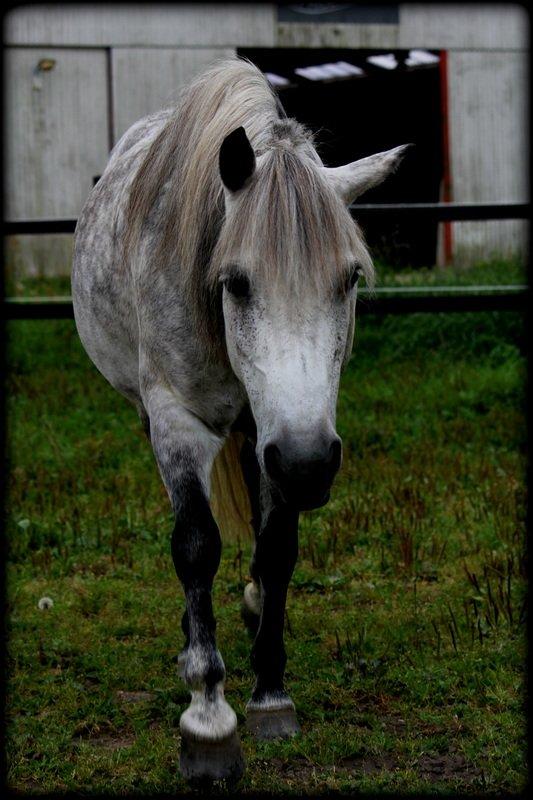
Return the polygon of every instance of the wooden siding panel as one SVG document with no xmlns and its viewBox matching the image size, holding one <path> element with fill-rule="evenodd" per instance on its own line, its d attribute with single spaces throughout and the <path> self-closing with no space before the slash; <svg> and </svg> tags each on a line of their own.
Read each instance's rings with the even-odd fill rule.
<svg viewBox="0 0 533 800">
<path fill-rule="evenodd" d="M 5 19 L 4 30 L 5 44 L 29 44 L 81 46 L 247 46 L 266 47 L 274 45 L 275 6 L 267 3 L 189 4 L 154 4 L 119 5 L 61 4 L 46 6 L 31 6 L 14 9 Z"/>
<path fill-rule="evenodd" d="M 204 48 L 200 49 L 180 48 L 176 49 L 126 48 L 119 48 L 112 51 L 113 114 L 114 141 L 116 142 L 129 126 L 144 116 L 174 103 L 182 87 L 218 58 L 235 54 L 234 48 Z"/>
<path fill-rule="evenodd" d="M 529 47 L 528 38 L 529 21 L 527 10 L 518 4 L 508 3 L 495 4 L 471 3 L 460 3 L 442 4 L 437 3 L 411 4 L 400 4 L 400 24 L 399 47 L 404 48 L 469 49 L 512 49 L 525 50 Z"/>
<path fill-rule="evenodd" d="M 453 200 L 459 202 L 528 202 L 528 175 L 529 177 L 527 122 L 528 78 L 528 56 L 524 52 L 449 52 L 449 67 L 450 137 Z M 468 258 L 485 257 L 492 253 L 506 255 L 525 252 L 527 223 L 520 221 L 499 221 L 483 223 L 454 223 L 454 251 L 457 256 L 463 255 Z"/>
<path fill-rule="evenodd" d="M 73 236 L 68 234 L 32 235 L 8 236 L 5 240 L 4 261 L 5 274 L 16 283 L 20 280 L 27 277 L 43 277 L 66 276 L 70 275 L 72 259 L 73 243 Z"/>
<path fill-rule="evenodd" d="M 528 16 L 526 10 L 518 4 L 441 4 L 437 3 L 415 4 L 400 4 L 399 24 L 373 24 L 303 22 L 282 22 L 277 25 L 277 46 L 282 47 L 396 48 L 469 49 L 528 49 Z"/>
<path fill-rule="evenodd" d="M 5 168 L 5 214 L 8 219 L 56 218 L 77 216 L 93 184 L 93 177 L 101 173 L 108 157 L 109 139 L 107 122 L 108 106 L 106 53 L 100 51 L 11 48 L 5 52 L 6 83 Z M 39 61 L 52 66 L 47 72 L 39 69 Z"/>
<path fill-rule="evenodd" d="M 106 53 L 102 51 L 8 48 L 4 52 L 5 78 L 4 172 L 5 178 L 4 210 L 7 220 L 77 217 L 93 184 L 93 176 L 101 174 L 107 160 L 109 147 Z M 69 275 L 71 263 L 72 236 L 66 235 L 8 236 L 5 243 L 5 265 L 7 273 L 15 278 L 25 275 Z M 47 71 L 37 69 L 41 59 L 53 67 Z"/>
<path fill-rule="evenodd" d="M 398 47 L 399 33 L 399 26 L 392 24 L 319 23 L 286 22 L 277 24 L 277 39 L 276 46 L 280 47 L 323 48 L 372 48 L 381 49 Z"/>
</svg>

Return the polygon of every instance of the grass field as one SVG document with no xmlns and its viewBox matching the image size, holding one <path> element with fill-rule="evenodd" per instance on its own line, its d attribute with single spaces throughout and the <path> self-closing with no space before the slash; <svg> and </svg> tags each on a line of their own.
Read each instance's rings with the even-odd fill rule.
<svg viewBox="0 0 533 800">
<path fill-rule="evenodd" d="M 297 706 L 303 734 L 292 741 L 260 744 L 241 731 L 247 766 L 241 792 L 297 793 L 346 792 L 517 793 L 526 783 L 524 689 L 525 652 L 525 359 L 520 314 L 486 313 L 363 318 L 357 326 L 355 353 L 342 381 L 337 425 L 344 442 L 344 464 L 328 507 L 302 516 L 299 559 L 288 600 L 286 645 L 288 653 L 287 686 Z M 179 718 L 189 699 L 176 671 L 183 597 L 170 559 L 169 538 L 172 522 L 168 500 L 134 411 L 109 387 L 85 356 L 71 321 L 9 323 L 8 430 L 10 453 L 7 589 L 8 613 L 7 751 L 10 788 L 25 792 L 184 793 L 186 788 L 178 773 Z M 254 679 L 248 662 L 250 642 L 239 620 L 240 601 L 247 576 L 250 542 L 226 542 L 215 589 L 219 643 L 227 668 L 226 694 L 241 723 Z M 495 268 L 495 282 L 520 282 L 519 271 Z M 53 608 L 39 610 L 41 597 L 51 597 Z M 44 291 L 61 293 L 51 282 Z"/>
</svg>

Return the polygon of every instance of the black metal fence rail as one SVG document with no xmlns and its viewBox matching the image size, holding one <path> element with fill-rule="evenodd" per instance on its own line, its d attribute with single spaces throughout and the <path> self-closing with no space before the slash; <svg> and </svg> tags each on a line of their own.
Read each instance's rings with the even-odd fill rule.
<svg viewBox="0 0 533 800">
<path fill-rule="evenodd" d="M 530 203 L 495 203 L 420 203 L 398 204 L 352 204 L 349 209 L 359 222 L 371 219 L 392 219 L 399 221 L 414 218 L 422 223 L 429 221 L 452 222 L 484 220 L 509 220 L 528 219 L 530 215 Z M 4 221 L 4 235 L 45 234 L 70 234 L 74 232 L 77 219 L 59 219 L 53 220 L 35 219 L 20 221 Z"/>
<path fill-rule="evenodd" d="M 445 287 L 424 287 L 407 289 L 383 288 L 370 291 L 363 288 L 358 291 L 357 316 L 369 314 L 375 315 L 438 312 L 507 311 L 525 311 L 530 297 L 528 287 L 523 285 L 505 286 Z M 4 302 L 5 318 L 9 320 L 32 319 L 66 319 L 73 318 L 73 309 L 71 297 L 22 297 L 20 298 L 6 298 Z"/>
<path fill-rule="evenodd" d="M 529 218 L 530 210 L 530 205 L 525 203 L 446 203 L 374 204 L 359 204 L 355 203 L 350 206 L 351 213 L 360 221 L 366 221 L 370 219 L 402 221 L 409 219 L 415 219 L 421 223 L 430 221 L 447 222 L 525 219 Z"/>
<path fill-rule="evenodd" d="M 495 285 L 493 286 L 435 287 L 389 288 L 377 289 L 372 292 L 362 289 L 358 291 L 357 315 L 366 314 L 377 315 L 419 313 L 447 312 L 504 311 L 526 311 L 530 295 L 527 285 L 513 285 L 507 286 Z"/>
<path fill-rule="evenodd" d="M 470 286 L 390 288 L 380 288 L 373 292 L 363 289 L 359 290 L 358 303 L 358 314 L 399 314 L 421 312 L 524 311 L 529 301 L 529 287 L 521 285 L 506 286 Z M 414 218 L 421 224 L 428 221 L 453 222 L 484 220 L 507 220 L 530 219 L 530 203 L 412 203 L 408 204 L 351 204 L 350 210 L 359 223 L 374 219 L 401 221 Z M 4 316 L 8 319 L 53 319 L 74 317 L 71 297 L 52 297 L 44 298 L 16 297 L 3 300 Z M 37 219 L 21 221 L 6 221 L 3 225 L 4 235 L 46 234 L 70 234 L 74 232 L 77 220 L 73 219 L 50 220 Z"/>
</svg>

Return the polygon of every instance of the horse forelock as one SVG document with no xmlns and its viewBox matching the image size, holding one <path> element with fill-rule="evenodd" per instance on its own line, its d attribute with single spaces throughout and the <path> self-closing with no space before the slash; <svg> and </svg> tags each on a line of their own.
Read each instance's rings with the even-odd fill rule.
<svg viewBox="0 0 533 800">
<path fill-rule="evenodd" d="M 236 261 L 253 275 L 260 275 L 264 283 L 297 296 L 306 291 L 323 292 L 338 286 L 351 262 L 356 262 L 370 285 L 373 280 L 373 266 L 361 232 L 321 169 L 321 162 L 312 144 L 312 139 L 302 126 L 290 120 L 271 126 L 271 135 L 267 142 L 268 148 L 258 160 L 258 168 L 249 185 L 236 200 L 235 209 L 222 228 L 212 256 L 208 277 L 213 285 L 226 265 Z"/>
<path fill-rule="evenodd" d="M 346 252 L 355 253 L 369 282 L 372 278 L 372 265 L 360 232 L 342 202 L 324 178 L 310 132 L 297 122 L 286 118 L 278 100 L 260 70 L 244 58 L 230 58 L 216 64 L 185 88 L 173 114 L 150 146 L 131 184 L 123 246 L 125 262 L 134 258 L 148 223 L 152 238 L 149 263 L 143 266 L 148 272 L 175 272 L 194 325 L 212 353 L 224 351 L 222 314 L 217 297 L 217 280 L 220 268 L 238 246 L 246 255 L 247 267 L 273 282 L 280 281 L 296 290 L 311 285 L 318 287 L 334 283 Z M 231 225 L 224 223 L 224 194 L 217 161 L 223 138 L 242 124 L 258 158 L 258 168 L 249 186 L 242 193 L 239 210 Z"/>
</svg>

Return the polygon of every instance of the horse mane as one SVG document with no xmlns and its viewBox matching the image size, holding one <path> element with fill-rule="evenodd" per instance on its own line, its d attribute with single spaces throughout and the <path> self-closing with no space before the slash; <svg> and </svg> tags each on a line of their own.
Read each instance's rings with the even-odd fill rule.
<svg viewBox="0 0 533 800">
<path fill-rule="evenodd" d="M 246 59 L 234 57 L 217 62 L 182 91 L 177 106 L 150 146 L 130 187 L 123 244 L 125 262 L 134 258 L 145 225 L 153 234 L 150 270 L 179 270 L 180 285 L 197 333 L 204 338 L 207 353 L 219 356 L 225 351 L 217 277 L 220 267 L 242 243 L 249 258 L 249 270 L 262 270 L 269 281 L 283 279 L 296 290 L 302 285 L 332 283 L 338 270 L 345 269 L 343 254 L 353 251 L 368 281 L 372 281 L 372 264 L 356 223 L 320 171 L 321 161 L 315 150 L 311 133 L 294 120 L 287 119 L 279 101 L 261 71 Z M 219 149 L 225 137 L 239 126 L 243 126 L 260 164 L 242 198 L 243 207 L 231 225 L 224 225 L 224 193 L 218 165 Z"/>
</svg>

